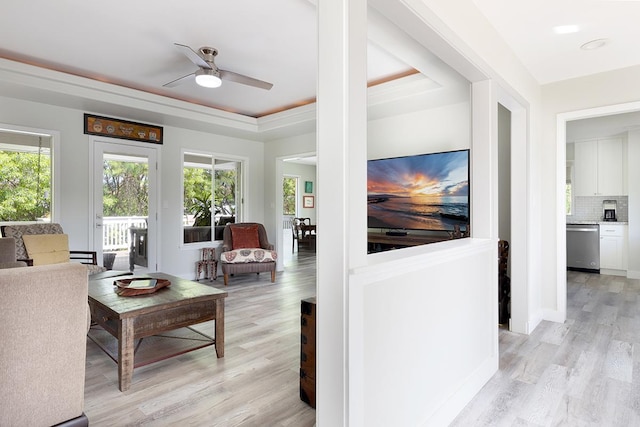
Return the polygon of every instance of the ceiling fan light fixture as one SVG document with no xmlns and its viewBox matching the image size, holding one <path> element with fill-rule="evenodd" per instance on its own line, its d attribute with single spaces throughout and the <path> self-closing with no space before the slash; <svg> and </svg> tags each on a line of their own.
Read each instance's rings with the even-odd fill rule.
<svg viewBox="0 0 640 427">
<path fill-rule="evenodd" d="M 208 88 L 216 88 L 221 86 L 222 82 L 218 72 L 214 70 L 201 69 L 196 72 L 195 79 L 196 83 L 200 86 Z"/>
</svg>

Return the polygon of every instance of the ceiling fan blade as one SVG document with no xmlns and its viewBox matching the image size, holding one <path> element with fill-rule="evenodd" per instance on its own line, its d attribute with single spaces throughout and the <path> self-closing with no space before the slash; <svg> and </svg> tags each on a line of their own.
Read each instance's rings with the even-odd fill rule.
<svg viewBox="0 0 640 427">
<path fill-rule="evenodd" d="M 182 83 L 189 78 L 194 76 L 195 72 L 186 75 L 167 83 L 162 86 L 165 87 L 173 87 L 177 86 Z"/>
<path fill-rule="evenodd" d="M 231 81 L 263 89 L 268 90 L 272 88 L 273 84 L 237 73 L 225 70 L 219 70 L 222 79 Z"/>
<path fill-rule="evenodd" d="M 212 69 L 211 65 L 204 60 L 198 53 L 188 46 L 177 43 L 174 43 L 175 46 L 179 48 L 182 53 L 186 56 L 196 65 L 202 68 Z"/>
</svg>

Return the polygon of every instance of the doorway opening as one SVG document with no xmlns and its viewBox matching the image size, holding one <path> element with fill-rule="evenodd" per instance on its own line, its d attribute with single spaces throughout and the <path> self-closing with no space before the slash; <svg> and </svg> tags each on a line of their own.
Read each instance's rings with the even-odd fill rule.
<svg viewBox="0 0 640 427">
<path fill-rule="evenodd" d="M 498 300 L 498 323 L 503 328 L 509 329 L 511 314 L 511 289 L 509 253 L 511 237 L 511 112 L 498 102 L 498 217 L 499 261 Z"/>
<path fill-rule="evenodd" d="M 557 244 L 556 297 L 556 311 L 552 313 L 554 321 L 562 322 L 566 320 L 567 300 L 567 260 L 566 256 L 567 246 L 566 230 L 567 214 L 567 177 L 571 178 L 572 171 L 567 169 L 567 127 L 570 122 L 587 119 L 595 119 L 589 124 L 601 126 L 600 120 L 607 121 L 611 120 L 610 124 L 615 122 L 631 134 L 637 131 L 639 121 L 625 122 L 620 120 L 636 114 L 640 115 L 640 102 L 629 103 L 593 108 L 558 114 L 556 122 L 556 174 L 557 178 L 556 187 L 556 227 L 555 231 Z M 635 225 L 632 217 L 638 218 L 638 211 L 633 207 L 634 200 L 637 204 L 637 196 L 629 187 L 629 236 L 634 232 Z M 627 278 L 640 278 L 640 270 L 630 262 L 627 270 Z M 596 128 L 584 126 L 584 129 L 588 130 L 590 135 L 603 136 Z M 630 183 L 635 181 L 635 171 L 630 167 L 628 181 Z M 629 255 L 639 249 L 629 244 Z M 630 144 L 629 148 L 633 151 L 637 145 Z M 634 155 L 630 150 L 628 157 L 633 159 Z M 633 256 L 628 256 L 631 262 Z M 610 127 L 607 132 L 611 133 Z M 607 126 L 602 126 L 603 130 Z"/>
</svg>

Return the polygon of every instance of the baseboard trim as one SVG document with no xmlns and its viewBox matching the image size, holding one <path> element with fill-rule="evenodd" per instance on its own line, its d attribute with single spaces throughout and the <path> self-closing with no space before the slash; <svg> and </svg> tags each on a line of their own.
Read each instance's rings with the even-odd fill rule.
<svg viewBox="0 0 640 427">
<path fill-rule="evenodd" d="M 626 277 L 632 279 L 640 279 L 640 271 L 627 270 L 627 274 Z"/>
<path fill-rule="evenodd" d="M 556 310 L 545 309 L 543 312 L 542 320 L 544 320 L 559 323 L 564 323 L 566 319 L 566 314 Z"/>
<path fill-rule="evenodd" d="M 610 269 L 600 269 L 600 274 L 605 275 L 611 275 L 615 276 L 628 277 L 628 272 L 624 270 Z"/>
<path fill-rule="evenodd" d="M 429 426 L 442 426 L 449 425 L 498 370 L 499 364 L 498 357 L 490 357 L 484 361 L 476 371 L 471 375 L 464 382 L 453 395 L 446 399 L 442 405 L 426 420 L 419 425 L 426 427 Z"/>
</svg>

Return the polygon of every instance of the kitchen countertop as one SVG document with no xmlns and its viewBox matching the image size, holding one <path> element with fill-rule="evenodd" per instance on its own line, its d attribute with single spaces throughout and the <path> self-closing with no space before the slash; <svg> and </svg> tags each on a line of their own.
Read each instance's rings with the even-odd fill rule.
<svg viewBox="0 0 640 427">
<path fill-rule="evenodd" d="M 628 221 L 612 221 L 590 220 L 571 220 L 566 222 L 566 224 L 589 225 L 628 225 Z"/>
</svg>

